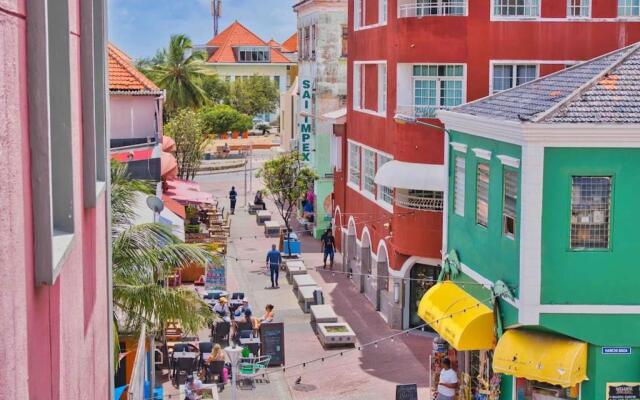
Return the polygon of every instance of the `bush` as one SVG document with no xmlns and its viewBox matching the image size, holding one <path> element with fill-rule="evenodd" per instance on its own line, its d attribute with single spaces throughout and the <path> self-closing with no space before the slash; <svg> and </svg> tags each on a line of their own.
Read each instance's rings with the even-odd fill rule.
<svg viewBox="0 0 640 400">
<path fill-rule="evenodd" d="M 231 131 L 236 131 L 243 132 L 251 128 L 251 117 L 248 116 L 239 112 L 232 107 L 227 105 L 215 105 L 215 106 L 204 108 L 201 112 L 201 114 L 206 133 L 222 134 Z"/>
</svg>

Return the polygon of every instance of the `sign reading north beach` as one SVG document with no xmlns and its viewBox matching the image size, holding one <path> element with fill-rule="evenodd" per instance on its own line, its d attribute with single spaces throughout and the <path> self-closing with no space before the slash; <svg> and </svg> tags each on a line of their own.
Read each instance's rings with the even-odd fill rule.
<svg viewBox="0 0 640 400">
<path fill-rule="evenodd" d="M 312 123 L 312 80 L 308 78 L 301 78 L 300 95 L 299 119 L 300 139 L 300 151 L 303 161 L 308 164 L 312 164 L 313 146 Z"/>
</svg>

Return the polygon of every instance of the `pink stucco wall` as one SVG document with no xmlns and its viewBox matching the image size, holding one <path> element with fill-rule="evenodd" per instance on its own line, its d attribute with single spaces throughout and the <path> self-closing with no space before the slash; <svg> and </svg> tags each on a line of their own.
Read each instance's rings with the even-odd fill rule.
<svg viewBox="0 0 640 400">
<path fill-rule="evenodd" d="M 55 284 L 50 287 L 34 285 L 33 238 L 27 89 L 26 14 L 24 1 L 0 0 L 0 127 L 0 324 L 0 399 L 107 399 L 110 381 L 108 340 L 109 328 L 107 274 L 107 242 L 106 201 L 103 193 L 95 209 L 84 209 L 82 199 L 82 149 L 80 96 L 79 31 L 79 1 L 71 0 L 71 56 L 72 76 L 74 196 L 76 240 Z"/>
<path fill-rule="evenodd" d="M 156 120 L 156 110 L 157 96 L 150 96 L 116 95 L 112 94 L 109 96 L 110 110 L 110 133 L 112 139 L 143 138 L 155 136 L 156 125 L 160 130 L 162 126 L 161 116 L 159 114 Z"/>
</svg>

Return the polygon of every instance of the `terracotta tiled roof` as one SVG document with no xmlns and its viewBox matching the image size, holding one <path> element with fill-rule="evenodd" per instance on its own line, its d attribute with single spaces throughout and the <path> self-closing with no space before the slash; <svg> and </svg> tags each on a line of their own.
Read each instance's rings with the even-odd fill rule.
<svg viewBox="0 0 640 400">
<path fill-rule="evenodd" d="M 239 46 L 270 46 L 270 43 L 265 42 L 243 25 L 236 21 L 207 43 L 207 47 L 216 47 L 215 51 L 208 60 L 209 63 L 233 63 L 237 62 L 233 48 Z M 271 63 L 291 63 L 291 61 L 275 48 L 271 47 Z"/>
<path fill-rule="evenodd" d="M 131 58 L 112 44 L 108 44 L 108 51 L 109 85 L 109 91 L 122 91 L 154 94 L 158 94 L 162 91 L 156 85 L 133 66 Z"/>
<path fill-rule="evenodd" d="M 299 34 L 295 33 L 294 34 L 282 43 L 282 51 L 287 52 L 296 52 L 298 47 L 298 35 Z"/>
<path fill-rule="evenodd" d="M 271 39 L 266 43 L 271 47 L 281 48 L 281 44 L 274 40 L 275 39 Z"/>
</svg>

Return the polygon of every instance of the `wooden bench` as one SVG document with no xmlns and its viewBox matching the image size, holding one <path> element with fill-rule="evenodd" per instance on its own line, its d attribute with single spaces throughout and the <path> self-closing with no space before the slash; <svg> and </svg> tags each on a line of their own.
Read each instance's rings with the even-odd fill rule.
<svg viewBox="0 0 640 400">
<path fill-rule="evenodd" d="M 297 294 L 298 300 L 303 306 L 303 310 L 305 313 L 309 313 L 309 306 L 315 303 L 314 296 L 314 291 L 320 288 L 317 286 L 303 286 L 298 288 L 298 292 Z"/>
<path fill-rule="evenodd" d="M 266 210 L 261 210 L 256 212 L 256 221 L 259 225 L 260 224 L 266 221 L 270 221 L 271 219 L 271 212 L 270 212 Z"/>
<path fill-rule="evenodd" d="M 302 275 L 297 275 L 293 276 L 293 286 L 294 290 L 298 290 L 300 287 L 309 286 L 317 286 L 317 284 L 313 278 L 310 275 L 306 274 L 300 274 Z"/>
<path fill-rule="evenodd" d="M 268 220 L 264 222 L 264 227 L 265 235 L 268 236 L 274 235 L 279 235 L 281 230 L 282 224 L 276 221 Z"/>
<path fill-rule="evenodd" d="M 311 323 L 331 323 L 338 322 L 338 318 L 333 309 L 331 305 L 325 304 L 320 305 L 310 305 Z"/>
</svg>

